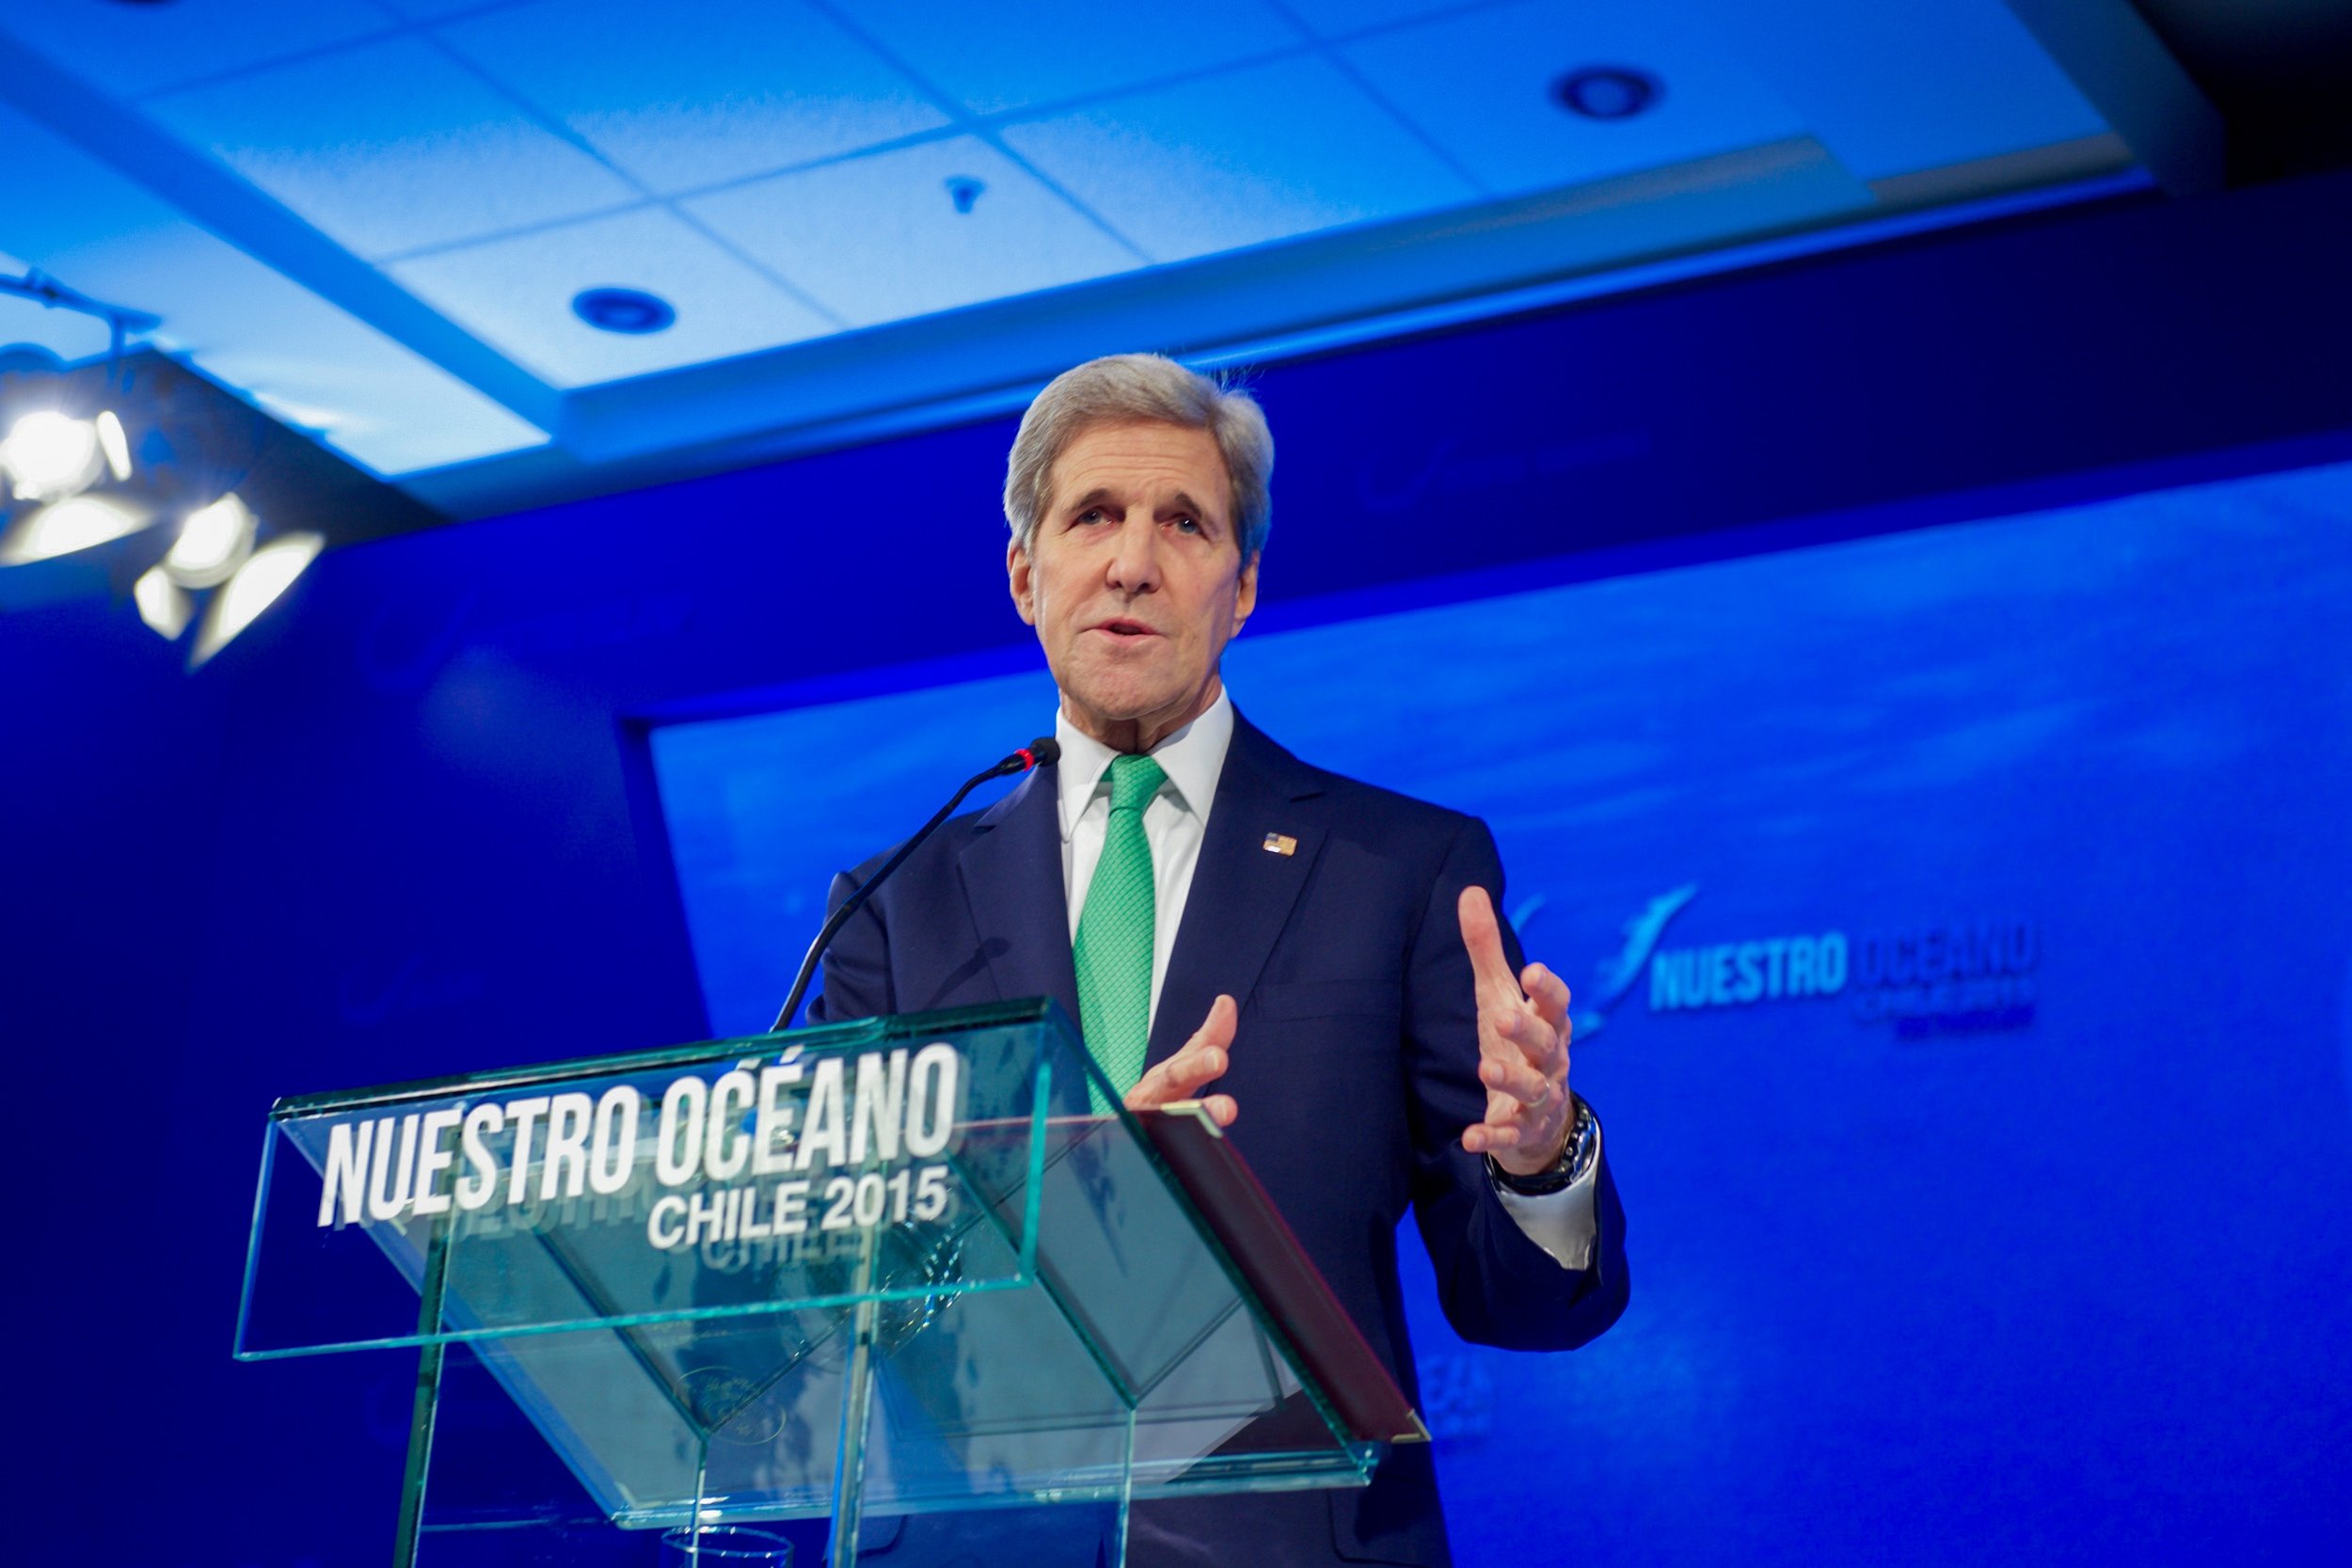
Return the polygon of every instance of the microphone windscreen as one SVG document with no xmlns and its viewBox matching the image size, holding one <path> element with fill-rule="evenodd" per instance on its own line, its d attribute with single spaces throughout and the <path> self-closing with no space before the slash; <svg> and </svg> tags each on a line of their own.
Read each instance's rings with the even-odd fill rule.
<svg viewBox="0 0 2352 1568">
<path fill-rule="evenodd" d="M 1032 767 L 1042 767 L 1056 763 L 1060 753 L 1058 742 L 1055 736 L 1050 735 L 1041 736 L 1034 740 L 1025 749 L 1030 757 Z"/>
</svg>

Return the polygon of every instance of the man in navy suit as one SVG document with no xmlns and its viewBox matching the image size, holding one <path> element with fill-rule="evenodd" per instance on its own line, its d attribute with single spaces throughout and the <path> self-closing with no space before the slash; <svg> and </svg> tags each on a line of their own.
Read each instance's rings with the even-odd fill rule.
<svg viewBox="0 0 2352 1568">
<path fill-rule="evenodd" d="M 1036 628 L 1058 688 L 1061 756 L 993 808 L 947 823 L 844 927 L 830 952 L 816 1018 L 835 1020 L 1048 994 L 1082 1020 L 1089 1047 L 1137 1110 L 1205 1095 L 1370 1342 L 1409 1393 L 1415 1386 L 1392 1238 L 1408 1207 L 1421 1226 L 1448 1319 L 1466 1339 L 1519 1350 L 1568 1350 L 1608 1328 L 1628 1301 L 1621 1214 L 1591 1109 L 1568 1089 L 1567 988 L 1541 964 L 1522 966 L 1515 936 L 1498 919 L 1502 867 L 1483 822 L 1303 764 L 1242 718 L 1221 686 L 1220 653 L 1252 612 L 1270 514 L 1271 439 L 1256 402 L 1162 357 L 1120 355 L 1066 372 L 1030 405 L 1008 464 L 1009 582 L 1017 612 Z M 1445 1563 L 1450 1560 L 1427 1448 L 1394 1449 L 1367 1489 L 1149 1503 L 1135 1510 L 1129 1560 L 1141 1564 Z M 1542 1499 L 1529 1498 L 1529 1522 L 1564 1517 Z M 835 881 L 836 904 L 880 858 Z"/>
</svg>

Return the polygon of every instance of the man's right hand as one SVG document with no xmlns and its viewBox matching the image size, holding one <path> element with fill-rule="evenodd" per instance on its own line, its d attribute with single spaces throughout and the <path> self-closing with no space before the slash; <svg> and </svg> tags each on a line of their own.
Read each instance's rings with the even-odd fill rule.
<svg viewBox="0 0 2352 1568">
<path fill-rule="evenodd" d="M 1232 1096 L 1224 1094 L 1200 1095 L 1200 1090 L 1226 1072 L 1237 1023 L 1237 1004 L 1231 995 L 1216 996 L 1202 1025 L 1178 1052 L 1150 1069 L 1123 1099 L 1129 1111 L 1147 1111 L 1173 1101 L 1200 1099 L 1219 1128 L 1232 1125 L 1239 1107 Z"/>
</svg>

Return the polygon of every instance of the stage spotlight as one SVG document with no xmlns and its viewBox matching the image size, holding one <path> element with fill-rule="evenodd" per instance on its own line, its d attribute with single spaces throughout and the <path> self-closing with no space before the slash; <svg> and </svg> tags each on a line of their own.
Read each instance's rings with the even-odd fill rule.
<svg viewBox="0 0 2352 1568">
<path fill-rule="evenodd" d="M 256 519 L 233 491 L 184 517 L 180 534 L 162 562 L 162 569 L 179 585 L 188 588 L 207 588 L 227 580 L 251 553 Z"/>
<path fill-rule="evenodd" d="M 134 600 L 143 622 L 167 641 L 176 640 L 185 629 L 195 611 L 194 602 L 189 594 L 168 578 L 159 566 L 141 574 L 134 585 Z"/>
<path fill-rule="evenodd" d="M 93 422 L 100 446 L 113 478 L 119 483 L 128 482 L 132 473 L 132 466 L 126 435 L 120 421 L 111 410 L 101 411 Z"/>
<path fill-rule="evenodd" d="M 151 514 L 132 504 L 96 496 L 77 495 L 33 509 L 20 515 L 0 544 L 0 565 L 22 564 L 83 550 L 137 531 L 151 522 Z"/>
<path fill-rule="evenodd" d="M 190 669 L 201 665 L 233 640 L 293 584 L 325 546 L 324 536 L 311 531 L 283 535 L 256 549 L 209 601 L 190 656 Z"/>
<path fill-rule="evenodd" d="M 96 424 L 48 409 L 24 414 L 0 444 L 0 467 L 7 470 L 16 495 L 26 499 L 54 500 L 78 494 L 95 481 L 106 458 Z"/>
</svg>

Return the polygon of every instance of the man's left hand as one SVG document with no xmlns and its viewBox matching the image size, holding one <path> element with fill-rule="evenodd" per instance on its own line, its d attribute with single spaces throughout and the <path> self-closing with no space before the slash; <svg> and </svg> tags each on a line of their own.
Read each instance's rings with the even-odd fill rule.
<svg viewBox="0 0 2352 1568">
<path fill-rule="evenodd" d="M 1464 1131 L 1461 1146 L 1470 1152 L 1488 1154 L 1505 1172 L 1531 1176 L 1554 1166 L 1565 1149 L 1572 1105 L 1567 1085 L 1570 993 L 1565 983 L 1539 962 L 1513 976 L 1490 899 L 1483 887 L 1465 887 L 1458 901 L 1459 923 L 1475 977 L 1481 1081 L 1488 1097 L 1485 1118 Z"/>
<path fill-rule="evenodd" d="M 1142 1112 L 1179 1101 L 1199 1098 L 1218 1127 L 1231 1126 L 1237 1117 L 1237 1104 L 1232 1096 L 1220 1093 L 1202 1096 L 1200 1090 L 1226 1072 L 1237 1027 L 1237 1006 L 1232 995 L 1216 995 L 1202 1025 L 1176 1053 L 1152 1068 L 1123 1099 L 1130 1111 Z"/>
</svg>

